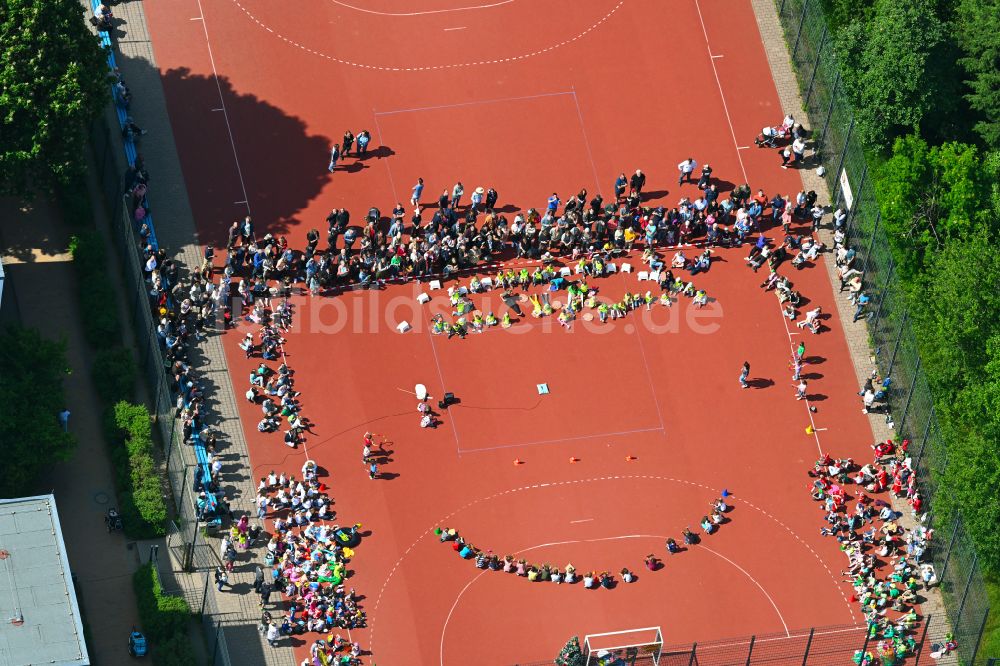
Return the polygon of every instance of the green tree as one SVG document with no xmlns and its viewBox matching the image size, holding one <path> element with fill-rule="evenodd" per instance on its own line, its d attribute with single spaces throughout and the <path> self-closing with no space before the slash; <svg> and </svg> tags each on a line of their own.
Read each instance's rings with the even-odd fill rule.
<svg viewBox="0 0 1000 666">
<path fill-rule="evenodd" d="M 0 482 L 0 496 L 7 497 L 22 495 L 33 491 L 41 473 L 54 462 L 68 459 L 75 448 L 75 439 L 61 428 L 57 415 L 65 408 L 63 384 L 67 363 L 64 343 L 47 340 L 37 330 L 12 327 L 0 333 L 0 403 L 3 407 L 3 416 L 0 420 L 0 454 L 4 462 Z"/>
<path fill-rule="evenodd" d="M 559 655 L 555 660 L 556 666 L 584 666 L 586 660 L 582 652 L 580 645 L 579 638 L 574 635 L 561 650 Z"/>
<path fill-rule="evenodd" d="M 81 171 L 88 126 L 100 113 L 108 97 L 108 73 L 105 53 L 84 22 L 83 9 L 78 0 L 4 0 L 0 18 L 0 158 L 0 192 L 24 195 L 36 189 L 64 182 Z"/>
<path fill-rule="evenodd" d="M 857 134 L 866 145 L 880 149 L 890 146 L 896 136 L 920 128 L 925 118 L 932 110 L 939 116 L 947 109 L 954 109 L 954 99 L 944 91 L 953 89 L 943 65 L 947 63 L 946 29 L 930 0 L 914 0 L 907 2 L 892 0 L 876 0 L 869 20 L 857 18 L 838 32 L 836 42 L 842 61 L 842 81 L 854 105 Z"/>
<path fill-rule="evenodd" d="M 959 61 L 965 73 L 965 82 L 969 91 L 966 97 L 972 109 L 980 115 L 974 126 L 975 131 L 990 148 L 1000 148 L 1000 0 L 959 0 L 956 10 L 954 33 L 964 55 Z"/>
<path fill-rule="evenodd" d="M 920 137 L 911 135 L 897 140 L 894 145 L 892 155 L 877 171 L 877 186 L 883 223 L 895 256 L 899 273 L 905 282 L 918 286 L 923 284 L 921 277 L 926 274 L 934 254 L 941 251 L 949 240 L 962 238 L 980 228 L 995 229 L 998 217 L 993 214 L 994 184 L 992 180 L 994 171 L 975 146 L 953 142 L 931 147 Z"/>
</svg>

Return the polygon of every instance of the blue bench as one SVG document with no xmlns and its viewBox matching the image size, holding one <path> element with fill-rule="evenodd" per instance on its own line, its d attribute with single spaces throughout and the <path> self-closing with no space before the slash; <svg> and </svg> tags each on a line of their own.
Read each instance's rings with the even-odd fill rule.
<svg viewBox="0 0 1000 666">
<path fill-rule="evenodd" d="M 117 66 L 112 43 L 109 34 L 105 31 L 99 31 L 98 35 L 101 45 L 106 49 L 109 71 L 114 72 Z M 145 220 L 150 232 L 147 241 L 155 251 L 159 248 L 152 217 L 149 211 L 148 199 L 144 198 L 142 203 L 147 212 Z M 130 136 L 123 140 L 126 158 L 130 168 L 135 166 L 137 154 L 137 149 L 134 141 Z M 128 117 L 128 113 L 115 97 L 113 83 L 111 89 L 113 101 L 120 129 L 124 130 Z M 91 0 L 91 11 L 96 11 L 100 5 L 100 0 Z"/>
</svg>

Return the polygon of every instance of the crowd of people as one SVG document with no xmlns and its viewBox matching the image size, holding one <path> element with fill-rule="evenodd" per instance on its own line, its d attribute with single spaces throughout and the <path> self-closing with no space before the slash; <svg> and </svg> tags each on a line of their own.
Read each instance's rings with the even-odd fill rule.
<svg viewBox="0 0 1000 666">
<path fill-rule="evenodd" d="M 860 657 L 870 664 L 876 659 L 888 666 L 912 653 L 916 647 L 915 629 L 920 620 L 917 608 L 921 586 L 927 590 L 936 582 L 933 569 L 924 559 L 934 535 L 933 530 L 925 527 L 927 514 L 908 452 L 909 442 L 905 440 L 898 444 L 890 440 L 873 445 L 874 456 L 871 462 L 860 466 L 850 459 L 834 459 L 825 454 L 808 473 L 813 480 L 810 489 L 812 499 L 820 504 L 825 523 L 820 534 L 836 538 L 847 560 L 847 567 L 842 573 L 855 589 L 850 601 L 858 603 L 868 625 L 873 651 Z M 908 503 L 916 525 L 911 531 L 904 528 L 901 521 L 903 514 L 892 507 L 890 496 Z"/>
<path fill-rule="evenodd" d="M 472 561 L 478 569 L 511 573 L 524 578 L 531 582 L 550 582 L 558 584 L 564 583 L 572 585 L 581 580 L 585 589 L 605 588 L 612 589 L 616 586 L 615 574 L 607 570 L 588 570 L 582 574 L 577 574 L 577 569 L 571 562 L 561 568 L 548 563 L 534 564 L 510 554 L 501 557 L 491 550 L 483 550 L 468 542 L 455 528 L 439 527 L 434 530 L 441 543 L 448 543 L 461 559 Z M 710 511 L 700 519 L 700 527 L 706 535 L 713 535 L 728 519 L 725 515 L 733 508 L 726 501 L 727 493 L 710 503 Z M 680 535 L 685 546 L 700 543 L 700 535 L 686 526 Z M 650 571 L 659 570 L 662 561 L 654 554 L 647 554 L 642 563 Z M 665 549 L 669 555 L 680 553 L 683 549 L 674 538 L 666 538 Z M 638 577 L 626 567 L 622 567 L 618 573 L 624 583 L 633 583 Z"/>
<path fill-rule="evenodd" d="M 335 632 L 365 627 L 367 619 L 355 590 L 346 586 L 347 568 L 355 555 L 355 548 L 360 540 L 359 523 L 345 528 L 331 522 L 337 518 L 328 486 L 320 480 L 315 462 L 308 461 L 302 466 L 301 479 L 272 471 L 259 481 L 256 505 L 258 518 L 272 517 L 273 528 L 265 550 L 264 565 L 270 569 L 270 576 L 260 573 L 254 587 L 261 599 L 262 619 L 261 627 L 271 645 L 276 645 L 281 637 L 316 632 L 326 636 L 312 643 L 309 664 L 355 663 L 361 652 L 360 644 L 346 640 Z M 285 611 L 279 617 L 268 608 L 273 590 L 283 595 L 279 607 Z"/>
</svg>

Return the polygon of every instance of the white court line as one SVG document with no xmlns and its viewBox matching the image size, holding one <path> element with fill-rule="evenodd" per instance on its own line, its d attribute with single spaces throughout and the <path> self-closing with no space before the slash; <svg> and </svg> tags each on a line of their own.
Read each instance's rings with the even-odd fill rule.
<svg viewBox="0 0 1000 666">
<path fill-rule="evenodd" d="M 246 204 L 247 212 L 250 213 L 249 198 L 247 193 L 231 127 L 216 66 L 207 28 L 207 21 L 202 19 L 203 28 L 206 39 L 206 44 L 220 100 L 221 107 L 224 117 L 234 157 L 237 172 Z M 201 0 L 197 0 L 199 9 L 204 17 L 204 12 Z"/>
<path fill-rule="evenodd" d="M 582 112 L 574 86 L 572 93 L 585 143 L 595 182 L 595 186 L 599 195 L 601 194 L 600 180 L 597 173 L 596 165 L 593 158 L 591 147 Z"/>
<path fill-rule="evenodd" d="M 223 111 L 226 109 L 220 108 L 213 108 L 212 111 L 214 112 L 218 112 Z"/>
<path fill-rule="evenodd" d="M 725 55 L 712 55 L 711 57 L 714 59 L 721 58 L 725 57 L 723 56 Z"/>
<path fill-rule="evenodd" d="M 389 156 L 386 156 L 384 161 L 389 179 L 391 188 L 393 192 L 393 196 L 396 201 L 400 201 L 399 197 L 398 197 L 391 170 L 389 163 Z M 374 120 L 380 148 L 384 145 L 384 143 L 380 125 L 378 119 L 378 114 L 373 108 Z"/>
<path fill-rule="evenodd" d="M 694 0 L 703 32 L 708 53 L 724 110 L 733 140 L 734 146 L 738 147 L 738 143 L 726 100 L 725 96 L 714 60 L 712 56 L 706 27 L 700 7 L 699 0 Z M 739 151 L 737 149 L 737 157 L 743 174 L 744 182 L 748 182 L 749 179 Z"/>
<path fill-rule="evenodd" d="M 582 519 L 570 521 L 569 520 L 570 524 L 575 524 L 593 521 L 595 519 L 591 518 L 586 518 L 588 519 Z"/>
<path fill-rule="evenodd" d="M 746 150 L 750 148 L 749 146 L 739 146 L 738 145 L 737 150 Z"/>
<path fill-rule="evenodd" d="M 437 370 L 439 379 L 441 386 L 442 396 L 445 391 L 445 381 L 434 341 L 434 336 L 428 333 L 427 335 Z M 461 455 L 462 451 L 454 416 L 452 415 L 448 420 L 452 428 L 456 443 L 457 454 Z"/>
<path fill-rule="evenodd" d="M 487 104 L 503 102 L 522 101 L 550 97 L 568 95 L 575 95 L 575 91 L 566 91 L 524 96 L 473 101 L 433 106 L 411 108 L 379 112 L 376 112 L 375 116 L 384 115 L 390 115 L 413 112 L 435 110 Z"/>
<path fill-rule="evenodd" d="M 810 402 L 807 397 L 804 401 L 806 406 L 806 410 L 817 446 L 818 453 L 822 456 L 823 452 L 820 441 L 819 434 L 818 435 L 819 429 L 816 428 L 812 413 Z M 779 311 L 790 345 L 791 345 L 793 333 L 790 330 L 788 326 L 789 322 L 781 310 L 781 304 L 779 301 L 778 305 Z"/>
<path fill-rule="evenodd" d="M 493 8 L 511 3 L 515 0 L 502 0 L 498 2 L 487 4 L 446 9 L 431 10 L 411 12 L 399 13 L 377 11 L 351 5 L 339 0 L 331 0 L 335 4 L 361 12 L 383 16 L 403 17 L 435 14 Z"/>
<path fill-rule="evenodd" d="M 446 28 L 442 29 L 445 31 L 453 31 L 462 30 L 466 29 L 466 26 L 462 26 L 458 27 Z"/>
<path fill-rule="evenodd" d="M 193 17 L 188 20 L 195 21 L 204 20 L 203 17 Z"/>
<path fill-rule="evenodd" d="M 753 584 L 757 586 L 772 606 L 784 628 L 787 638 L 791 638 L 791 633 L 780 610 L 774 600 L 763 586 L 747 571 L 727 557 L 716 551 L 704 545 L 704 540 L 698 544 L 697 549 L 704 550 L 727 562 L 746 576 Z M 536 545 L 514 552 L 513 555 L 522 555 L 527 552 L 551 546 L 618 540 L 649 538 L 666 540 L 667 536 L 657 535 L 635 534 L 600 538 L 563 541 Z M 468 582 L 458 594 L 445 620 L 442 631 L 439 649 L 440 666 L 444 666 L 444 652 L 445 636 L 450 620 L 462 597 L 467 590 L 484 575 L 492 572 L 488 569 L 482 571 Z M 582 587 L 582 582 L 575 584 Z"/>
</svg>

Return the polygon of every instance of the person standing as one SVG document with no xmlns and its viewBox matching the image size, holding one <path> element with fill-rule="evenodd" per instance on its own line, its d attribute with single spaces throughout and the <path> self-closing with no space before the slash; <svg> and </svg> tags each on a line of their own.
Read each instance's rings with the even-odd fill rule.
<svg viewBox="0 0 1000 666">
<path fill-rule="evenodd" d="M 498 193 L 494 188 L 490 187 L 486 193 L 485 200 L 485 204 L 486 210 L 491 210 L 495 208 L 498 198 Z"/>
<path fill-rule="evenodd" d="M 340 152 L 340 148 L 338 144 L 334 144 L 331 150 L 328 168 L 328 172 L 332 173 L 336 167 L 336 166 L 341 154 Z"/>
<path fill-rule="evenodd" d="M 484 199 L 485 192 L 484 188 L 480 186 L 475 189 L 470 197 L 472 210 L 478 212 L 479 208 L 482 204 Z"/>
<path fill-rule="evenodd" d="M 805 351 L 805 346 L 804 342 L 800 342 L 800 343 L 796 349 L 795 354 L 796 359 L 803 360 L 804 355 Z"/>
<path fill-rule="evenodd" d="M 623 197 L 628 184 L 628 180 L 623 172 L 619 174 L 619 175 L 614 184 L 614 189 L 616 201 L 620 201 Z"/>
<path fill-rule="evenodd" d="M 461 198 L 464 193 L 464 187 L 459 180 L 455 185 L 452 190 L 451 197 L 451 206 L 457 209 L 460 202 Z"/>
<path fill-rule="evenodd" d="M 269 622 L 266 632 L 266 638 L 268 642 L 271 647 L 277 647 L 277 643 L 279 636 L 278 625 L 274 622 Z"/>
<path fill-rule="evenodd" d="M 794 358 L 792 364 L 793 378 L 792 376 L 793 381 L 799 381 L 801 377 L 802 364 L 802 360 L 799 358 Z"/>
<path fill-rule="evenodd" d="M 262 568 L 259 564 L 255 565 L 254 578 L 253 588 L 256 594 L 260 594 L 264 583 L 264 573 Z"/>
<path fill-rule="evenodd" d="M 346 130 L 344 134 L 342 139 L 343 149 L 343 155 L 349 156 L 355 140 L 355 136 L 350 130 Z"/>
<path fill-rule="evenodd" d="M 260 593 L 259 591 L 260 599 L 260 608 L 263 609 L 269 604 L 270 597 L 272 593 L 273 589 L 273 585 L 265 581 L 261 586 Z"/>
<path fill-rule="evenodd" d="M 864 311 L 865 307 L 870 301 L 870 297 L 866 293 L 862 292 L 858 295 L 856 302 L 857 307 L 853 317 L 853 322 L 856 322 L 864 316 Z"/>
<path fill-rule="evenodd" d="M 60 424 L 64 431 L 64 432 L 68 432 L 68 426 L 71 413 L 69 409 L 65 408 L 59 413 L 58 417 Z"/>
<path fill-rule="evenodd" d="M 806 399 L 807 384 L 805 379 L 800 378 L 799 382 L 797 386 L 796 396 L 796 400 L 801 400 Z"/>
<path fill-rule="evenodd" d="M 744 361 L 739 378 L 741 388 L 745 389 L 749 387 L 749 385 L 747 381 L 750 370 L 750 365 L 748 361 Z"/>
<path fill-rule="evenodd" d="M 678 184 L 679 186 L 685 182 L 691 182 L 691 176 L 697 164 L 693 158 L 690 157 L 678 164 L 679 175 Z"/>
<path fill-rule="evenodd" d="M 225 570 L 221 567 L 217 567 L 215 573 L 215 581 L 219 592 L 222 592 L 225 585 L 228 585 L 228 576 Z"/>
<path fill-rule="evenodd" d="M 358 155 L 362 156 L 367 154 L 368 147 L 371 137 L 369 130 L 364 130 L 357 135 Z"/>
<path fill-rule="evenodd" d="M 697 184 L 699 189 L 704 190 L 708 187 L 710 182 L 711 176 L 713 170 L 710 165 L 706 163 L 702 168 L 701 175 Z"/>
<path fill-rule="evenodd" d="M 629 181 L 630 194 L 641 195 L 641 193 L 646 181 L 646 176 L 641 172 L 643 171 L 637 169 L 631 177 Z"/>
<path fill-rule="evenodd" d="M 557 193 L 553 192 L 551 196 L 547 199 L 547 212 L 550 214 L 554 214 L 557 210 L 561 202 L 559 197 Z"/>
<path fill-rule="evenodd" d="M 413 186 L 411 198 L 410 202 L 412 206 L 416 207 L 419 203 L 424 187 L 424 182 L 422 178 L 418 178 L 417 183 Z"/>
</svg>

